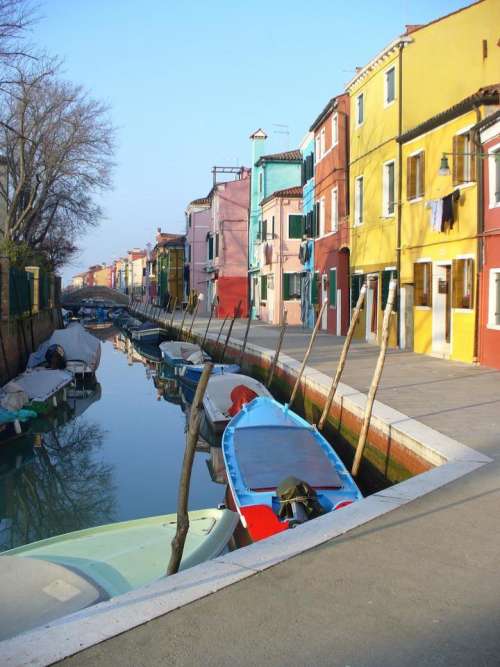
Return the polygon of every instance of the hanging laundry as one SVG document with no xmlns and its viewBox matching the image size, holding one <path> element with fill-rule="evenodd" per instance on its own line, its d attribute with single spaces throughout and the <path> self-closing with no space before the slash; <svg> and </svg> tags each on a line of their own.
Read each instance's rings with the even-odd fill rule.
<svg viewBox="0 0 500 667">
<path fill-rule="evenodd" d="M 428 201 L 426 205 L 430 210 L 430 226 L 433 231 L 442 232 L 443 203 L 443 199 L 434 199 Z"/>
<path fill-rule="evenodd" d="M 460 198 L 460 191 L 458 189 L 443 198 L 442 203 L 442 230 L 443 232 L 446 224 L 449 224 L 449 229 L 453 229 L 454 224 L 456 220 L 454 204 L 458 202 Z"/>
</svg>

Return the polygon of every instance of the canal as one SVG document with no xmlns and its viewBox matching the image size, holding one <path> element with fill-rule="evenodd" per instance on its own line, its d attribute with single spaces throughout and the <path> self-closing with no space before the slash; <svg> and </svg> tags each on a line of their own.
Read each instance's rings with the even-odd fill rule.
<svg viewBox="0 0 500 667">
<path fill-rule="evenodd" d="M 178 394 L 168 381 L 161 380 L 161 365 L 138 353 L 124 336 L 113 329 L 102 342 L 102 354 L 95 387 L 80 389 L 54 414 L 34 421 L 29 432 L 9 442 L 2 443 L 0 451 L 0 551 L 51 536 L 101 524 L 175 512 L 177 503 L 177 491 L 185 444 L 186 416 Z M 225 486 L 221 466 L 220 449 L 210 448 L 200 440 L 200 450 L 196 454 L 192 474 L 189 506 L 191 510 L 213 507 L 224 501 Z"/>
</svg>

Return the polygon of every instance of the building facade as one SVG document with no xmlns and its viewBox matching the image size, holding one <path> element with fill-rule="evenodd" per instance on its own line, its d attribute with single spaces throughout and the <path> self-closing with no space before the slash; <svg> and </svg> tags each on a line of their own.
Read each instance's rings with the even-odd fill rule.
<svg viewBox="0 0 500 667">
<path fill-rule="evenodd" d="M 204 269 L 207 261 L 207 235 L 210 231 L 211 215 L 209 197 L 193 200 L 185 210 L 186 224 L 186 240 L 185 259 L 186 263 L 185 278 L 187 293 L 193 293 L 204 296 L 199 308 L 199 314 L 206 314 L 210 312 L 211 305 L 208 298 L 208 286 L 207 275 Z"/>
<path fill-rule="evenodd" d="M 205 270 L 207 277 L 207 302 L 211 304 L 216 301 L 215 315 L 219 318 L 232 317 L 238 312 L 239 316 L 246 317 L 248 312 L 248 276 L 247 269 L 248 247 L 248 212 L 250 200 L 250 170 L 242 166 L 235 180 L 215 184 L 209 195 L 210 203 L 210 228 L 206 240 L 206 258 Z"/>
<path fill-rule="evenodd" d="M 318 304 L 328 300 L 328 305 L 323 314 L 321 328 L 337 335 L 345 335 L 349 326 L 350 314 L 349 253 L 348 200 L 348 161 L 349 123 L 349 98 L 345 93 L 330 100 L 309 130 L 314 133 L 315 154 L 314 189 L 315 215 L 314 267 Z"/>
<path fill-rule="evenodd" d="M 301 289 L 302 267 L 299 256 L 303 233 L 302 200 L 302 190 L 301 185 L 271 193 L 261 203 L 261 242 L 259 311 L 258 315 L 261 320 L 276 325 L 282 324 L 284 309 L 287 314 L 287 323 L 293 325 L 301 325 Z"/>
<path fill-rule="evenodd" d="M 251 317 L 258 317 L 260 310 L 260 273 L 262 252 L 261 245 L 261 201 L 276 191 L 300 185 L 302 156 L 299 150 L 286 151 L 281 153 L 265 154 L 267 136 L 263 130 L 259 129 L 250 136 L 252 143 L 252 164 L 249 219 L 248 236 L 248 272 L 250 287 L 250 301 L 252 305 Z"/>
<path fill-rule="evenodd" d="M 481 364 L 500 369 L 500 113 L 498 111 L 483 121 L 479 129 L 483 157 L 484 171 L 483 181 L 484 185 L 482 206 L 484 213 L 484 228 L 482 232 L 482 250 L 481 254 L 484 260 L 480 277 L 480 316 L 479 339 L 479 360 Z"/>
<path fill-rule="evenodd" d="M 300 145 L 302 159 L 301 176 L 301 182 L 303 190 L 303 244 L 300 256 L 302 266 L 301 287 L 301 322 L 304 327 L 309 328 L 314 327 L 318 306 L 317 283 L 314 272 L 314 243 L 312 239 L 316 234 L 315 178 L 315 142 L 314 133 L 309 131 L 303 139 Z"/>
</svg>

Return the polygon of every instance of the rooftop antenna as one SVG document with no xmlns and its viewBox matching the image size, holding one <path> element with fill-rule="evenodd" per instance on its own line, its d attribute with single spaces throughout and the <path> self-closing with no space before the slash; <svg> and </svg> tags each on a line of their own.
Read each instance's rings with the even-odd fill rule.
<svg viewBox="0 0 500 667">
<path fill-rule="evenodd" d="M 288 151 L 289 145 L 290 132 L 289 125 L 285 124 L 272 124 L 272 128 L 273 127 L 278 129 L 273 130 L 273 134 L 277 134 L 286 135 L 286 142 L 285 147 Z"/>
</svg>

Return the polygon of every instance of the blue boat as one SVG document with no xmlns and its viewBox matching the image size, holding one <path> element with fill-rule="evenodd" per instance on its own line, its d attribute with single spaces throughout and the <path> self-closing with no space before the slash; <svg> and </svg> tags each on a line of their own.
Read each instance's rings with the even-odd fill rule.
<svg viewBox="0 0 500 667">
<path fill-rule="evenodd" d="M 163 340 L 165 340 L 167 336 L 167 331 L 151 322 L 146 322 L 140 327 L 133 330 L 131 334 L 132 340 L 144 343 L 158 343 Z"/>
<path fill-rule="evenodd" d="M 203 364 L 194 364 L 192 365 L 185 365 L 179 371 L 179 378 L 184 384 L 196 387 L 201 377 L 204 366 Z M 240 366 L 236 364 L 214 364 L 211 375 L 236 374 L 240 373 Z"/>
<path fill-rule="evenodd" d="M 259 397 L 243 407 L 227 426 L 222 439 L 222 447 L 229 485 L 228 507 L 239 513 L 242 524 L 254 542 L 287 529 L 311 515 L 303 512 L 304 504 L 280 499 L 277 492 L 279 485 L 291 478 L 301 483 L 305 482 L 313 492 L 308 498 L 318 509 L 316 515 L 339 509 L 362 498 L 362 494 L 341 460 L 326 440 L 315 428 L 284 405 L 269 397 Z M 283 517 L 284 502 L 300 511 L 291 518 Z"/>
</svg>

